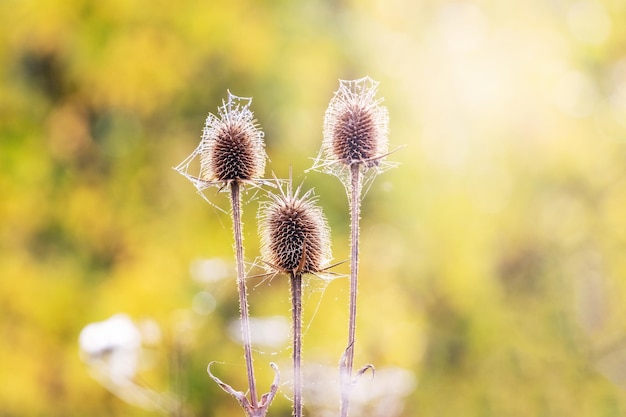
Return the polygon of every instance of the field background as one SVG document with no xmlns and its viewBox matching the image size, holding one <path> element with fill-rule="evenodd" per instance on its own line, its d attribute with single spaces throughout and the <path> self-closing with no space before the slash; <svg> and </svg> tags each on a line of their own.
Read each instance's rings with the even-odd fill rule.
<svg viewBox="0 0 626 417">
<path fill-rule="evenodd" d="M 373 363 L 379 371 L 375 379 L 363 378 L 357 403 L 363 416 L 442 417 L 619 417 L 626 413 L 626 2 L 615 0 L 440 1 L 376 0 L 309 1 L 193 0 L 0 0 L 0 417 L 113 416 L 142 417 L 160 414 L 128 404 L 96 382 L 77 341 L 83 327 L 123 312 L 145 330 L 138 384 L 185 397 L 187 416 L 243 416 L 239 406 L 206 376 L 207 363 L 216 359 L 215 373 L 238 389 L 245 389 L 242 350 L 229 330 L 237 316 L 230 222 L 225 194 L 208 192 L 216 208 L 199 197 L 190 183 L 171 169 L 196 148 L 207 113 L 214 112 L 229 91 L 253 99 L 252 109 L 266 134 L 268 173 L 286 179 L 291 166 L 295 182 L 314 187 L 331 225 L 335 261 L 347 259 L 348 217 L 343 187 L 336 178 L 306 170 L 319 150 L 325 109 L 340 80 L 370 76 L 378 81 L 390 115 L 390 143 L 399 166 L 377 177 L 363 201 L 357 364 Z M 346 340 L 347 278 L 325 282 L 312 276 L 307 285 L 307 330 L 304 356 L 317 397 L 305 397 L 309 416 L 337 415 L 332 379 Z M 254 317 L 289 317 L 288 289 L 283 276 L 251 284 L 251 307 Z M 270 385 L 270 361 L 278 362 L 288 382 L 289 340 L 280 339 L 272 345 L 256 347 L 255 364 L 263 392 Z M 263 194 L 248 195 L 244 209 L 246 258 L 251 264 L 259 254 L 255 215 Z M 289 385 L 285 382 L 269 416 L 289 416 Z M 347 273 L 346 263 L 335 270 Z"/>
</svg>

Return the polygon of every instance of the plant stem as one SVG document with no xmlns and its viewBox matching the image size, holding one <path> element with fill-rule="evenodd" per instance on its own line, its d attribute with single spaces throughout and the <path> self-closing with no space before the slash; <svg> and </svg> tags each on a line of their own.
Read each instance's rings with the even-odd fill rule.
<svg viewBox="0 0 626 417">
<path fill-rule="evenodd" d="M 238 181 L 231 181 L 231 200 L 233 212 L 233 226 L 235 246 L 237 278 L 241 320 L 241 326 L 248 380 L 250 396 L 250 403 L 254 409 L 258 407 L 251 344 L 251 337 L 249 315 L 243 256 L 243 245 L 242 230 L 240 185 Z"/>
<path fill-rule="evenodd" d="M 293 364 L 294 392 L 293 417 L 302 417 L 303 408 L 302 395 L 301 354 L 302 356 L 302 274 L 295 272 L 291 272 L 291 288 L 292 308 L 293 330 Z"/>
<path fill-rule="evenodd" d="M 351 171 L 350 196 L 351 236 L 351 254 L 350 277 L 350 293 L 349 316 L 348 342 L 341 367 L 341 417 L 348 417 L 348 412 L 352 387 L 352 374 L 353 366 L 356 328 L 357 300 L 359 237 L 360 203 L 361 180 L 360 175 L 359 163 L 352 163 L 350 167 Z"/>
</svg>

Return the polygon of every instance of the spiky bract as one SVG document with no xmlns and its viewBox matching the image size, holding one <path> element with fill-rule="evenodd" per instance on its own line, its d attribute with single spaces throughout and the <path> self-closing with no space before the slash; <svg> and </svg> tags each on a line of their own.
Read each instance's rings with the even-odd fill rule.
<svg viewBox="0 0 626 417">
<path fill-rule="evenodd" d="M 209 114 L 206 121 L 201 143 L 200 163 L 201 163 L 200 177 L 207 181 L 251 180 L 262 176 L 265 168 L 265 154 L 263 138 L 263 132 L 257 127 L 252 111 L 248 108 L 252 99 L 245 99 L 234 96 L 229 93 L 229 100 L 218 109 L 219 117 Z M 247 101 L 242 104 L 242 99 Z"/>
<path fill-rule="evenodd" d="M 355 163 L 363 164 L 366 169 L 377 166 L 388 150 L 387 140 L 388 132 L 388 113 L 386 107 L 380 105 L 383 99 L 375 99 L 378 83 L 369 77 L 365 77 L 352 81 L 340 80 L 340 86 L 331 100 L 325 115 L 324 122 L 322 150 L 324 163 L 331 165 L 339 164 L 345 167 Z"/>
<path fill-rule="evenodd" d="M 330 241 L 330 232 L 325 218 L 321 209 L 316 204 L 311 190 L 299 197 L 299 187 L 293 195 L 289 189 L 286 193 L 281 189 L 279 194 L 270 194 L 271 200 L 261 207 L 260 216 L 260 233 L 262 237 L 262 251 L 263 259 L 275 272 L 294 273 L 316 273 L 322 271 L 328 264 L 331 258 Z"/>
<path fill-rule="evenodd" d="M 209 114 L 205 122 L 201 142 L 191 155 L 175 169 L 191 180 L 198 190 L 201 191 L 213 185 L 221 186 L 232 181 L 245 182 L 251 182 L 259 179 L 263 176 L 267 157 L 263 138 L 264 134 L 258 125 L 250 108 L 252 99 L 235 96 L 228 91 L 228 100 L 222 102 L 217 115 Z M 198 175 L 193 175 L 189 172 L 192 161 L 198 156 L 200 166 Z"/>
</svg>

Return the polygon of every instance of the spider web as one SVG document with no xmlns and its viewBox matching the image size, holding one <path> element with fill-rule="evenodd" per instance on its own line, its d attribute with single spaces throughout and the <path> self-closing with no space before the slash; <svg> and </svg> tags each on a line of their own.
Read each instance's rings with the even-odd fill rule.
<svg viewBox="0 0 626 417">
<path fill-rule="evenodd" d="M 324 272 L 313 274 L 304 274 L 302 277 L 302 296 L 303 308 L 302 337 L 305 338 L 316 319 L 319 310 L 324 300 L 324 296 L 329 286 L 335 279 L 347 277 L 345 275 L 332 272 L 325 270 Z M 250 276 L 247 279 L 249 284 L 248 288 L 254 291 L 264 292 L 267 286 L 272 286 L 277 279 L 281 288 L 285 286 L 285 299 L 290 300 L 283 305 L 291 305 L 291 300 L 288 294 L 288 285 L 289 276 L 285 274 L 276 272 Z M 263 350 L 257 346 L 253 349 L 258 353 L 265 356 L 279 356 L 284 354 L 292 349 L 290 337 L 284 346 L 271 350 Z M 291 323 L 291 319 L 290 310 L 278 312 Z M 257 260 L 252 266 L 252 269 L 262 267 Z"/>
<path fill-rule="evenodd" d="M 234 123 L 238 123 L 242 120 L 252 119 L 254 124 L 252 111 L 250 109 L 252 98 L 242 97 L 234 95 L 228 90 L 228 100 L 222 100 L 222 105 L 218 107 L 218 111 L 217 115 L 209 113 L 206 119 L 201 140 L 197 147 L 180 163 L 173 169 L 186 178 L 192 183 L 201 197 L 215 208 L 221 212 L 228 213 L 228 211 L 218 206 L 211 199 L 212 196 L 207 191 L 215 186 L 217 193 L 229 191 L 229 181 L 210 181 L 202 178 L 206 177 L 207 171 L 201 164 L 201 156 L 210 151 L 211 145 L 211 133 L 213 129 L 227 121 Z M 253 198 L 256 197 L 256 193 L 261 185 L 271 185 L 269 181 L 261 179 L 253 179 L 251 180 L 238 180 L 240 184 L 244 184 L 243 190 L 254 189 Z M 264 159 L 269 160 L 266 154 L 263 154 Z M 263 137 L 263 132 L 260 132 L 261 138 Z"/>
<path fill-rule="evenodd" d="M 311 171 L 315 171 L 335 176 L 340 180 L 346 190 L 348 197 L 351 195 L 351 177 L 350 166 L 334 159 L 324 159 L 324 150 L 320 149 L 317 157 L 313 159 L 313 166 L 304 171 L 307 173 Z M 360 197 L 363 198 L 369 190 L 376 176 L 399 165 L 399 162 L 391 161 L 384 159 L 391 154 L 403 148 L 399 147 L 377 158 L 377 164 L 367 168 L 366 164 L 359 164 L 359 168 L 361 177 L 361 184 Z"/>
<path fill-rule="evenodd" d="M 289 301 L 280 304 L 282 310 L 278 313 L 284 318 L 290 329 L 286 341 L 277 347 L 266 348 L 255 343 L 254 330 L 252 328 L 253 338 L 252 336 L 253 349 L 259 356 L 270 358 L 272 362 L 278 362 L 281 371 L 280 394 L 285 398 L 292 402 L 293 373 L 291 367 L 291 356 L 293 352 L 293 340 L 291 310 L 291 300 L 289 296 L 289 276 L 282 273 L 272 273 L 248 278 L 251 282 L 249 288 L 254 291 L 258 290 L 262 293 L 277 280 L 279 280 L 278 286 L 283 290 L 284 298 Z M 330 284 L 338 278 L 345 278 L 346 275 L 327 272 L 319 274 L 306 274 L 302 276 L 302 301 L 303 305 L 302 332 L 305 349 L 307 345 L 307 335 L 312 327 L 323 325 L 318 319 L 318 314 L 323 303 L 327 303 L 325 295 Z"/>
</svg>

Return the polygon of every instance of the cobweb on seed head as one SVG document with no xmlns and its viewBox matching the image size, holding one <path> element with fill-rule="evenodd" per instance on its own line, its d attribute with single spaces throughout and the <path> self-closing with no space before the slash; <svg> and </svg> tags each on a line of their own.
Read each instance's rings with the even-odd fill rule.
<svg viewBox="0 0 626 417">
<path fill-rule="evenodd" d="M 367 127 L 369 131 L 371 144 L 375 145 L 372 157 L 367 159 L 357 159 L 362 180 L 362 196 L 366 194 L 374 178 L 379 174 L 398 165 L 396 162 L 389 162 L 386 157 L 397 150 L 388 151 L 388 123 L 389 119 L 386 107 L 382 106 L 383 98 L 376 98 L 377 90 L 379 83 L 367 76 L 356 80 L 340 80 L 340 85 L 330 102 L 325 114 L 322 145 L 311 167 L 306 172 L 313 170 L 336 176 L 341 181 L 348 192 L 351 186 L 351 164 L 337 155 L 334 145 L 334 136 L 339 128 L 353 129 L 355 125 L 347 125 L 346 114 L 349 121 L 354 112 L 364 112 L 370 117 L 370 122 Z"/>
<path fill-rule="evenodd" d="M 342 276 L 326 274 L 323 276 L 308 275 L 303 275 L 303 310 L 304 314 L 302 326 L 302 334 L 304 341 L 305 353 L 308 346 L 307 335 L 313 326 L 324 326 L 317 319 L 317 315 L 323 303 L 330 302 L 325 297 L 326 292 L 330 283 Z M 281 373 L 280 391 L 281 395 L 290 401 L 293 401 L 292 395 L 293 391 L 293 374 L 291 365 L 293 349 L 292 343 L 290 310 L 288 309 L 283 312 L 283 317 L 288 324 L 289 332 L 288 336 L 282 345 L 274 347 L 254 345 L 254 338 L 255 329 L 252 328 L 253 349 L 260 355 L 271 358 L 271 361 L 278 362 Z M 274 280 L 283 279 L 288 280 L 289 278 L 284 275 L 274 276 Z M 289 306 L 288 302 L 285 306 Z"/>
<path fill-rule="evenodd" d="M 306 336 L 309 330 L 316 320 L 317 314 L 324 300 L 324 296 L 329 285 L 336 279 L 346 277 L 345 275 L 336 273 L 328 270 L 322 272 L 313 274 L 305 274 L 302 276 L 303 292 L 303 337 Z M 276 285 L 281 285 L 288 286 L 289 277 L 285 274 L 274 272 L 272 273 L 263 273 L 255 275 L 250 274 L 247 279 L 249 282 L 249 288 L 252 292 L 256 292 L 257 290 L 264 291 L 262 287 Z M 291 354 L 291 338 L 281 346 L 269 347 L 271 346 L 260 346 L 255 344 L 254 329 L 252 329 L 253 348 L 257 353 L 268 356 L 279 356 Z M 289 306 L 290 302 L 285 302 L 286 310 L 278 312 L 291 322 Z M 265 267 L 259 259 L 252 264 L 252 269 L 258 270 Z"/>
<path fill-rule="evenodd" d="M 315 171 L 332 175 L 338 178 L 343 185 L 349 199 L 351 194 L 351 183 L 350 168 L 334 160 L 323 159 L 323 153 L 321 149 L 318 155 L 314 160 L 313 166 L 304 172 Z M 362 166 L 360 167 L 361 177 L 361 186 L 360 195 L 361 199 L 365 197 L 372 185 L 375 178 L 380 174 L 395 167 L 399 166 L 399 162 L 388 161 L 382 158 L 377 166 L 369 168 Z M 386 156 L 400 149 L 400 147 L 384 155 Z"/>
<path fill-rule="evenodd" d="M 255 135 L 258 154 L 255 159 L 259 165 L 259 170 L 264 170 L 265 161 L 269 159 L 264 151 L 263 132 L 258 126 L 250 106 L 253 98 L 235 96 L 228 90 L 228 100 L 222 100 L 222 105 L 218 107 L 217 115 L 209 113 L 206 119 L 201 140 L 197 147 L 178 165 L 173 169 L 190 181 L 202 198 L 218 210 L 227 213 L 227 210 L 220 207 L 215 203 L 215 196 L 210 193 L 210 189 L 216 189 L 215 194 L 229 191 L 229 181 L 223 181 L 206 179 L 208 171 L 206 166 L 202 167 L 202 157 L 212 149 L 215 131 L 226 124 L 242 125 L 244 128 L 251 129 L 251 134 Z M 253 190 L 251 199 L 255 198 L 260 185 L 272 185 L 267 181 L 257 177 L 247 180 L 239 180 L 244 191 Z"/>
</svg>

